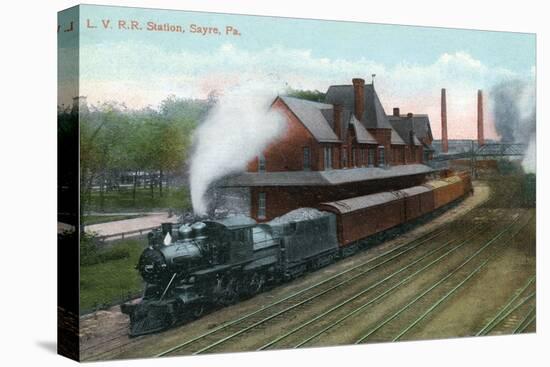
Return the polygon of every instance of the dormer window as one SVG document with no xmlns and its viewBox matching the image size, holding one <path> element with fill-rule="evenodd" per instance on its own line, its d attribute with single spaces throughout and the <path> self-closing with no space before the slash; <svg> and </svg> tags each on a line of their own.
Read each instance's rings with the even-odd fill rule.
<svg viewBox="0 0 550 367">
<path fill-rule="evenodd" d="M 347 166 L 347 152 L 346 148 L 342 148 L 341 153 L 342 154 L 341 158 L 341 162 L 342 168 L 346 168 Z"/>
<path fill-rule="evenodd" d="M 261 172 L 265 172 L 266 168 L 266 163 L 265 156 L 262 154 L 261 153 L 258 157 L 258 171 Z"/>
<path fill-rule="evenodd" d="M 303 150 L 303 168 L 305 171 L 309 171 L 311 169 L 310 160 L 310 151 L 309 147 L 304 147 Z"/>
<path fill-rule="evenodd" d="M 324 169 L 327 170 L 332 169 L 332 149 L 330 146 L 326 146 L 325 148 L 324 146 Z"/>
</svg>

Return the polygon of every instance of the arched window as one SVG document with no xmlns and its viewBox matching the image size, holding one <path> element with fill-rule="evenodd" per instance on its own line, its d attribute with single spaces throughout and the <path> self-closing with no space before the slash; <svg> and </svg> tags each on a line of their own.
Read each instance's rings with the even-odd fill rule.
<svg viewBox="0 0 550 367">
<path fill-rule="evenodd" d="M 379 146 L 378 149 L 378 165 L 382 167 L 384 167 L 386 164 L 385 151 L 385 147 L 383 146 Z"/>
<path fill-rule="evenodd" d="M 373 167 L 375 164 L 375 149 L 373 148 L 369 149 L 368 150 L 368 165 L 369 167 Z"/>
<path fill-rule="evenodd" d="M 310 151 L 309 147 L 304 147 L 303 150 L 303 169 L 307 171 L 309 171 L 311 167 L 310 162 Z"/>
</svg>

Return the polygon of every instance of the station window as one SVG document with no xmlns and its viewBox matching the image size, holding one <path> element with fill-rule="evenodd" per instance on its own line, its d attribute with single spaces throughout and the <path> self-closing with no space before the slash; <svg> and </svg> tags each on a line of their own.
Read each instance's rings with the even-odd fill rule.
<svg viewBox="0 0 550 367">
<path fill-rule="evenodd" d="M 375 150 L 373 149 L 368 149 L 368 165 L 369 167 L 373 167 L 375 163 Z"/>
<path fill-rule="evenodd" d="M 258 158 L 258 168 L 259 172 L 265 172 L 266 168 L 266 163 L 265 156 L 262 154 L 260 154 Z"/>
<path fill-rule="evenodd" d="M 325 147 L 324 150 L 324 169 L 327 170 L 332 168 L 332 148 L 330 147 Z"/>
<path fill-rule="evenodd" d="M 385 153 L 385 149 L 383 146 L 379 146 L 378 149 L 378 165 L 382 167 L 385 166 L 386 162 Z"/>
<path fill-rule="evenodd" d="M 266 217 L 266 193 L 264 192 L 260 192 L 258 195 L 258 219 L 265 219 Z"/>
<path fill-rule="evenodd" d="M 361 166 L 365 166 L 366 164 L 366 150 L 367 149 L 363 148 L 361 150 Z"/>
<path fill-rule="evenodd" d="M 305 170 L 309 170 L 311 169 L 310 160 L 310 151 L 309 147 L 304 147 L 303 150 L 303 169 Z"/>
<path fill-rule="evenodd" d="M 341 159 L 341 164 L 342 168 L 348 167 L 347 166 L 347 150 L 344 148 L 342 148 L 341 153 L 342 154 Z"/>
<path fill-rule="evenodd" d="M 354 167 L 358 166 L 357 162 L 356 149 L 354 148 L 352 148 L 352 166 Z"/>
</svg>

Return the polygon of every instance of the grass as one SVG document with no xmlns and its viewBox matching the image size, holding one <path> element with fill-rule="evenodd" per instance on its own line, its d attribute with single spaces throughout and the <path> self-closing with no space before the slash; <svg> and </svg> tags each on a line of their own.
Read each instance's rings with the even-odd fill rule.
<svg viewBox="0 0 550 367">
<path fill-rule="evenodd" d="M 130 296 L 140 293 L 143 286 L 141 277 L 135 268 L 141 253 L 146 244 L 146 239 L 131 239 L 118 242 L 112 246 L 124 246 L 128 248 L 129 252 L 129 257 L 125 258 L 87 266 L 81 266 L 80 271 L 80 305 L 82 311 L 87 311 L 102 307 L 126 300 Z"/>
<path fill-rule="evenodd" d="M 190 209 L 191 205 L 189 192 L 187 187 L 171 187 L 168 191 L 164 190 L 162 198 L 157 188 L 152 198 L 150 189 L 141 187 L 136 190 L 136 196 L 134 201 L 132 188 L 122 188 L 119 190 L 113 190 L 104 193 L 103 205 L 101 205 L 100 194 L 98 191 L 93 191 L 91 195 L 91 201 L 85 203 L 85 211 L 108 212 L 135 211 L 145 211 L 157 209 L 166 209 L 185 210 Z"/>
<path fill-rule="evenodd" d="M 142 215 L 88 215 L 83 217 L 83 221 L 85 225 L 90 225 L 109 222 L 136 218 L 144 216 Z"/>
</svg>

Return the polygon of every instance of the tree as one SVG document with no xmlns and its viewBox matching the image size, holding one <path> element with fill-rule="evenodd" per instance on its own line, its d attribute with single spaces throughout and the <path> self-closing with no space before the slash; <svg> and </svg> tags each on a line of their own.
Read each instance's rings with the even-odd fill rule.
<svg viewBox="0 0 550 367">
<path fill-rule="evenodd" d="M 325 99 L 325 93 L 321 92 L 317 90 L 300 90 L 291 88 L 287 88 L 286 95 L 297 98 L 304 99 L 317 102 L 323 102 Z"/>
</svg>

